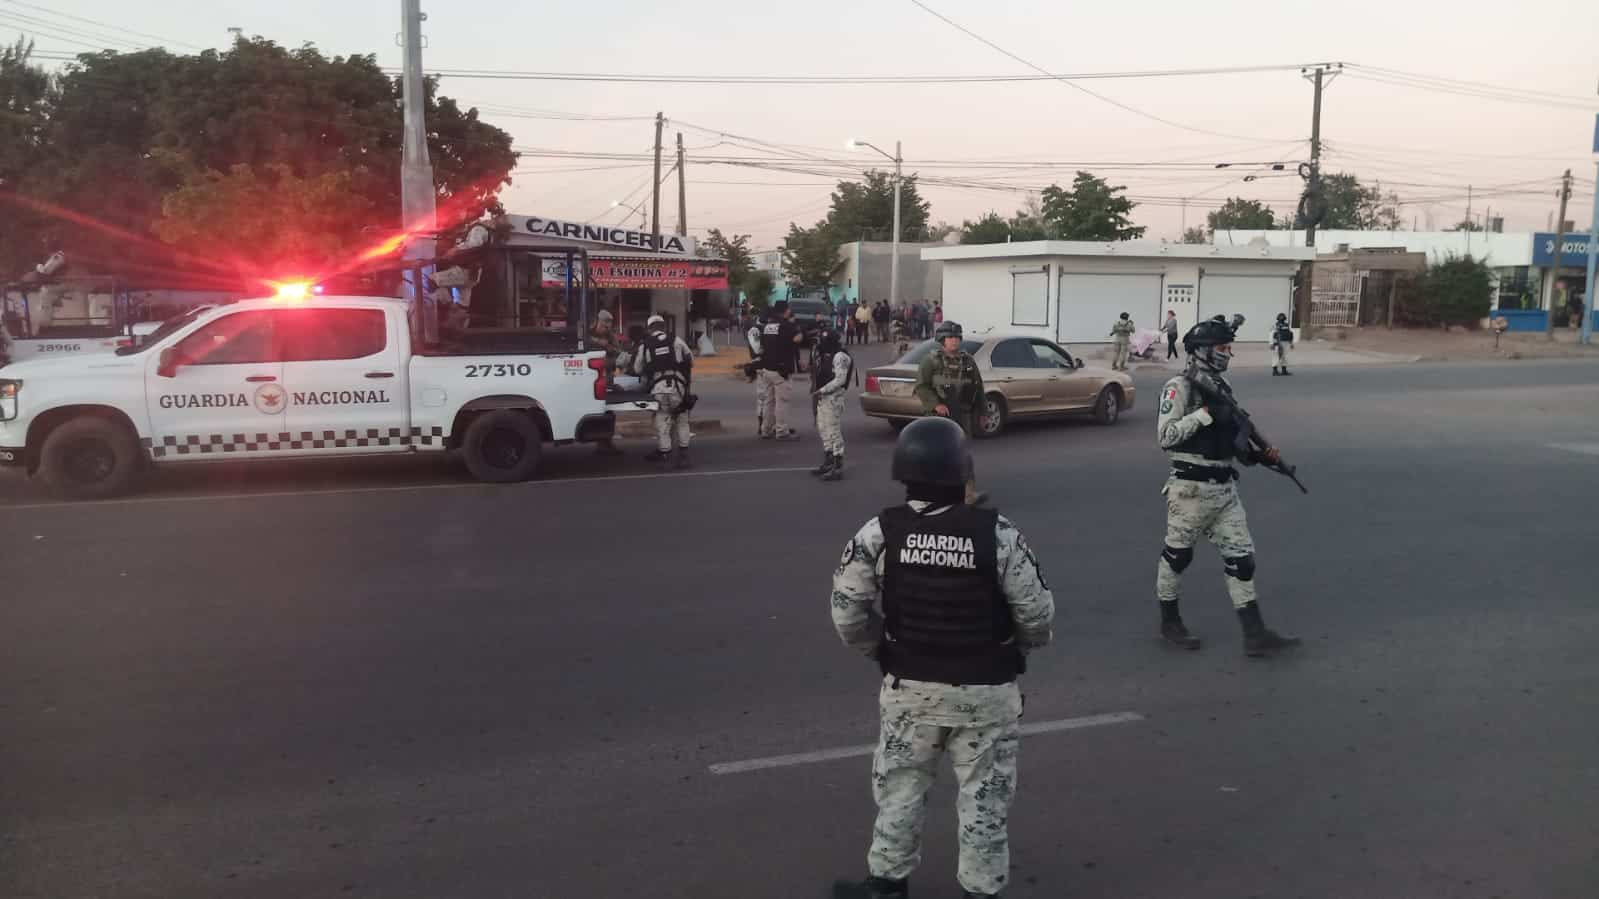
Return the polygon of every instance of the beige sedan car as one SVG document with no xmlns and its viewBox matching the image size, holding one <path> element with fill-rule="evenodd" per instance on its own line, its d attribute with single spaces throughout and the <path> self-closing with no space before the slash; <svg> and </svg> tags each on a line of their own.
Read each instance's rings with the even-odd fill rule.
<svg viewBox="0 0 1599 899">
<path fill-rule="evenodd" d="M 978 437 L 994 437 L 1013 419 L 1089 413 L 1101 424 L 1115 424 L 1122 411 L 1133 409 L 1136 393 L 1131 377 L 1125 373 L 1089 367 L 1058 345 L 1043 338 L 1005 335 L 963 340 L 962 350 L 972 355 L 978 365 L 987 395 L 977 423 Z M 862 410 L 869 416 L 886 419 L 897 430 L 924 413 L 913 392 L 918 366 L 930 353 L 939 351 L 931 339 L 916 346 L 893 364 L 868 369 L 861 395 Z"/>
</svg>

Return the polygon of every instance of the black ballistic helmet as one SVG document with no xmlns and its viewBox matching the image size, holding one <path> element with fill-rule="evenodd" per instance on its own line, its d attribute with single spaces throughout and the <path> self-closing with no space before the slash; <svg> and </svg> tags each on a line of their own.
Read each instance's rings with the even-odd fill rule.
<svg viewBox="0 0 1599 899">
<path fill-rule="evenodd" d="M 841 341 L 838 333 L 830 328 L 822 331 L 818 339 L 818 351 L 822 353 L 831 355 L 839 352 L 842 348 Z"/>
<path fill-rule="evenodd" d="M 1190 328 L 1183 338 L 1184 351 L 1191 354 L 1205 348 L 1233 343 L 1236 335 L 1235 329 L 1220 315 L 1211 319 L 1202 321 Z"/>
<path fill-rule="evenodd" d="M 953 487 L 964 485 L 970 479 L 971 461 L 964 432 L 960 426 L 948 418 L 926 416 L 911 423 L 901 431 L 896 444 L 892 462 L 892 478 L 903 483 Z"/>
<path fill-rule="evenodd" d="M 785 300 L 779 300 L 771 304 L 771 314 L 777 317 L 781 317 L 789 310 L 789 303 Z"/>
<path fill-rule="evenodd" d="M 940 342 L 948 337 L 963 338 L 963 329 L 959 323 L 951 321 L 945 321 L 938 324 L 934 333 L 934 338 Z"/>
</svg>

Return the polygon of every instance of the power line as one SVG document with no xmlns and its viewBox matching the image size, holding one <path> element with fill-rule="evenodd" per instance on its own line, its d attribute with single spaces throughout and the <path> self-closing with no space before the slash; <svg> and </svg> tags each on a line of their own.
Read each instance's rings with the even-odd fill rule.
<svg viewBox="0 0 1599 899">
<path fill-rule="evenodd" d="M 691 75 L 644 73 L 600 73 L 479 69 L 430 69 L 429 75 L 466 79 L 633 83 L 746 85 L 871 85 L 1041 82 L 1055 80 L 1116 80 L 1297 71 L 1306 64 L 1270 65 L 1130 71 L 1093 72 L 1029 75 L 734 75 L 723 74 Z"/>
<path fill-rule="evenodd" d="M 1592 105 L 1593 101 L 1589 98 L 1546 91 L 1509 87 L 1481 82 L 1408 72 L 1403 70 L 1353 63 L 1347 66 L 1389 77 L 1423 83 L 1438 84 L 1496 93 L 1513 94 L 1534 98 L 1564 102 L 1587 103 Z"/>
<path fill-rule="evenodd" d="M 1078 91 L 1144 118 L 1169 126 L 1192 132 L 1238 140 L 1267 140 L 1259 137 L 1247 137 L 1203 129 L 1166 119 L 1143 111 L 1074 83 L 1068 78 L 1055 74 L 983 37 L 931 8 L 920 0 L 909 0 L 916 6 L 963 33 L 996 51 L 1057 81 Z"/>
<path fill-rule="evenodd" d="M 87 48 L 94 51 L 107 49 L 102 42 L 92 42 L 35 27 L 23 22 L 8 21 L 0 16 L 0 26 L 13 27 L 23 34 L 32 34 Z"/>
<path fill-rule="evenodd" d="M 0 13 L 7 21 L 6 23 L 18 28 L 40 26 L 54 30 L 64 34 L 97 42 L 105 46 L 133 48 L 141 48 L 142 45 L 124 38 L 117 38 L 76 28 L 59 22 L 43 19 L 12 11 L 5 11 Z"/>
<path fill-rule="evenodd" d="M 151 39 L 164 43 L 196 50 L 202 50 L 207 48 L 196 45 L 174 40 L 112 24 L 57 11 L 20 0 L 0 0 L 0 1 L 46 13 L 55 17 L 73 20 L 81 23 L 94 25 L 129 34 Z"/>
</svg>

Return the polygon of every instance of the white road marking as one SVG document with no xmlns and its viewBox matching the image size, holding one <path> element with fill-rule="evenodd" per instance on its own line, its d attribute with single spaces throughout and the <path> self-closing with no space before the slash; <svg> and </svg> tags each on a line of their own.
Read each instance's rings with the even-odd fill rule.
<svg viewBox="0 0 1599 899">
<path fill-rule="evenodd" d="M 839 747 L 800 753 L 712 764 L 708 767 L 711 774 L 723 775 L 825 762 L 848 758 L 867 757 L 873 755 L 876 749 L 875 743 L 846 747 Z M 1021 735 L 1028 736 L 1145 720 L 1144 716 L 1135 712 L 1117 712 L 1025 724 L 1020 727 Z"/>
<path fill-rule="evenodd" d="M 508 484 L 490 484 L 475 482 L 459 482 L 400 486 L 323 490 L 311 489 L 290 491 L 151 497 L 76 502 L 66 501 L 11 505 L 0 504 L 0 511 L 19 510 L 66 509 L 174 503 L 242 500 L 264 498 L 331 496 L 474 488 L 493 490 L 556 486 L 611 481 L 725 476 L 810 471 L 810 466 L 674 472 L 586 477 L 530 481 Z"/>
<path fill-rule="evenodd" d="M 1599 456 L 1599 443 L 1579 443 L 1575 444 L 1548 444 L 1550 448 L 1576 453 Z"/>
</svg>

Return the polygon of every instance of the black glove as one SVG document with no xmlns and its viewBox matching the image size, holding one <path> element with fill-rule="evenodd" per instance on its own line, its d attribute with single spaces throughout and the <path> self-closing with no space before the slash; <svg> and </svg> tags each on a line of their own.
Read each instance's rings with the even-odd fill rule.
<svg viewBox="0 0 1599 899">
<path fill-rule="evenodd" d="M 1233 411 L 1230 404 L 1222 403 L 1206 405 L 1214 423 L 1218 425 L 1227 425 L 1232 423 L 1234 419 Z"/>
</svg>

